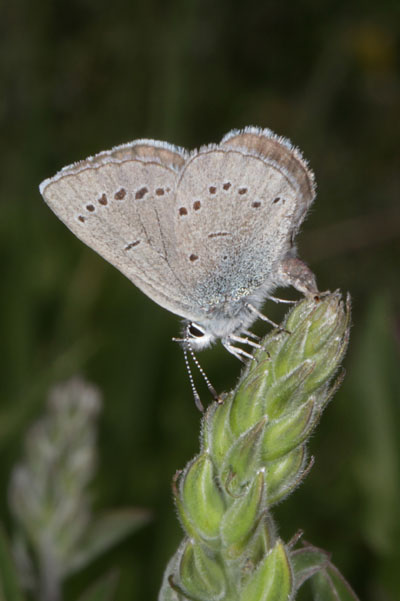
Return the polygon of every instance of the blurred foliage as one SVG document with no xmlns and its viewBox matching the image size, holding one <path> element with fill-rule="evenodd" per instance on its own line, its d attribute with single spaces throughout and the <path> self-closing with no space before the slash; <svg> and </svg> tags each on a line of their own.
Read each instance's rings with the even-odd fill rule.
<svg viewBox="0 0 400 601">
<path fill-rule="evenodd" d="M 0 599 L 6 601 L 21 601 L 22 595 L 21 588 L 30 593 L 28 598 L 40 601 L 61 601 L 63 583 L 69 577 L 85 568 L 99 556 L 149 522 L 150 516 L 148 511 L 132 508 L 113 510 L 94 517 L 92 510 L 93 501 L 90 489 L 96 466 L 96 419 L 101 407 L 101 396 L 97 388 L 76 376 L 51 388 L 46 413 L 30 427 L 24 441 L 24 456 L 13 469 L 8 490 L 10 511 L 13 519 L 12 529 L 12 544 L 7 541 L 7 536 L 0 528 Z M 116 583 L 116 573 L 109 573 L 89 589 L 87 599 L 110 600 Z"/>
<path fill-rule="evenodd" d="M 178 320 L 145 298 L 120 274 L 83 245 L 48 210 L 38 192 L 38 183 L 66 164 L 130 139 L 149 137 L 191 147 L 217 140 L 230 129 L 250 124 L 268 127 L 292 139 L 304 152 L 316 174 L 319 190 L 316 204 L 298 239 L 301 253 L 317 274 L 320 288 L 351 290 L 354 308 L 352 341 L 346 361 L 348 373 L 344 385 L 322 420 L 312 446 L 317 462 L 305 484 L 278 510 L 282 533 L 287 539 L 301 523 L 309 540 L 333 552 L 333 561 L 366 601 L 392 601 L 400 595 L 398 568 L 399 415 L 400 207 L 399 203 L 400 73 L 399 65 L 400 5 L 396 0 L 302 1 L 294 3 L 224 0 L 129 1 L 77 0 L 66 2 L 16 0 L 0 4 L 0 116 L 2 153 L 0 251 L 2 293 L 0 297 L 0 416 L 1 484 L 4 492 L 29 423 L 43 410 L 43 400 L 50 385 L 79 371 L 98 384 L 105 396 L 99 436 L 100 470 L 93 486 L 98 507 L 139 505 L 153 510 L 155 521 L 68 583 L 66 600 L 76 598 L 111 565 L 121 568 L 115 599 L 155 599 L 165 565 L 181 537 L 172 506 L 170 478 L 196 452 L 199 416 L 193 405 L 180 349 L 170 341 L 180 328 Z M 219 346 L 202 354 L 200 360 L 218 391 L 233 388 L 241 366 Z M 265 310 L 272 319 L 280 320 L 285 308 L 267 305 Z M 0 500 L 0 517 L 9 528 L 7 501 L 4 494 Z"/>
</svg>

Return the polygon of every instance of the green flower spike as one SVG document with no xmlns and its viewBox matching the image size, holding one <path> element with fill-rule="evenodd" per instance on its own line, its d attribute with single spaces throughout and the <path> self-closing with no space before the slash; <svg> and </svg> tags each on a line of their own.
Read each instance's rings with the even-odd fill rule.
<svg viewBox="0 0 400 601">
<path fill-rule="evenodd" d="M 319 300 L 305 299 L 290 311 L 281 329 L 266 336 L 261 349 L 255 353 L 255 360 L 246 369 L 235 391 L 227 395 L 223 404 L 213 403 L 202 419 L 201 452 L 176 478 L 174 490 L 177 509 L 186 536 L 167 568 L 158 601 L 286 601 L 294 599 L 298 588 L 308 578 L 320 577 L 326 567 L 326 554 L 313 554 L 313 570 L 305 570 L 310 550 L 293 550 L 278 537 L 270 512 L 271 507 L 292 492 L 304 478 L 311 464 L 307 456 L 306 443 L 338 384 L 331 384 L 347 346 L 349 333 L 349 301 L 344 304 L 339 292 L 325 294 Z"/>
</svg>

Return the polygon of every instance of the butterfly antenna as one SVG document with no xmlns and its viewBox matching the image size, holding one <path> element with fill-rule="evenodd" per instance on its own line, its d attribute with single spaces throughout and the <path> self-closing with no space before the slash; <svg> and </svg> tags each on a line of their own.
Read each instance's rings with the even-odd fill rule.
<svg viewBox="0 0 400 601">
<path fill-rule="evenodd" d="M 183 348 L 184 358 L 185 363 L 188 374 L 191 387 L 196 407 L 203 413 L 204 411 L 204 407 L 201 402 L 200 397 L 195 386 L 193 377 L 187 355 L 186 344 Z M 192 355 L 194 354 L 189 344 L 188 346 Z"/>
<path fill-rule="evenodd" d="M 214 400 L 220 401 L 221 400 L 211 383 L 203 369 L 200 364 L 191 346 L 189 341 L 188 340 L 188 345 L 189 351 L 195 364 L 203 378 Z"/>
</svg>

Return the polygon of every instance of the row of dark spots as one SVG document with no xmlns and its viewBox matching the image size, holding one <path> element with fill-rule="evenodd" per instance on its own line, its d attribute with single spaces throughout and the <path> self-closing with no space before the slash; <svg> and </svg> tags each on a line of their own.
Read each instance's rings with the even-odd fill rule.
<svg viewBox="0 0 400 601">
<path fill-rule="evenodd" d="M 245 187 L 242 187 L 238 188 L 238 195 L 243 195 L 247 194 L 249 188 Z M 274 205 L 275 204 L 279 202 L 285 203 L 285 199 L 280 197 L 276 197 L 273 201 Z M 222 188 L 226 191 L 230 189 L 231 185 L 230 181 L 223 184 Z M 215 186 L 210 186 L 209 189 L 209 193 L 213 195 L 216 193 L 217 189 Z M 252 203 L 253 208 L 257 208 L 261 206 L 260 202 L 257 201 Z"/>
<path fill-rule="evenodd" d="M 245 187 L 242 187 L 238 188 L 238 195 L 243 195 L 247 194 L 249 188 Z M 227 182 L 222 185 L 222 187 L 225 191 L 229 190 L 231 186 L 231 182 Z M 209 193 L 213 195 L 217 193 L 217 188 L 214 186 L 210 186 L 209 189 Z M 280 197 L 276 197 L 273 201 L 274 205 L 275 204 L 279 202 L 285 203 L 285 199 Z M 257 209 L 260 205 L 260 203 L 256 202 L 251 205 Z"/>
<path fill-rule="evenodd" d="M 180 207 L 178 210 L 179 215 L 181 216 L 185 216 L 188 214 L 188 210 L 184 207 Z M 193 202 L 193 209 L 196 211 L 200 209 L 201 207 L 201 202 L 198 200 Z M 261 202 L 259 201 L 255 201 L 251 203 L 252 208 L 260 208 L 261 206 Z M 285 199 L 280 198 L 282 197 L 278 197 L 274 199 L 273 203 L 275 204 L 279 202 L 280 201 L 281 201 L 283 205 L 285 203 Z M 243 194 L 248 191 L 246 190 L 248 189 L 244 189 L 246 191 L 242 192 Z M 239 193 L 241 193 L 240 191 L 239 189 Z"/>
<path fill-rule="evenodd" d="M 127 192 L 125 188 L 120 188 L 114 195 L 114 200 L 122 200 L 126 197 Z M 138 190 L 135 194 L 135 199 L 142 199 L 149 191 L 147 187 L 144 186 Z M 99 204 L 104 206 L 108 204 L 107 196 L 104 192 L 98 200 Z M 165 194 L 164 188 L 158 188 L 154 191 L 156 195 L 161 196 Z M 88 211 L 94 211 L 95 207 L 91 204 L 86 207 Z"/>
<path fill-rule="evenodd" d="M 189 213 L 186 207 L 181 207 L 177 210 L 180 216 L 185 216 Z M 201 208 L 201 204 L 200 200 L 193 201 L 193 208 L 196 212 Z M 209 193 L 212 195 L 216 194 L 217 190 L 217 186 L 209 186 Z M 222 187 L 226 192 L 231 188 L 232 184 L 229 182 L 225 182 Z M 241 195 L 247 193 L 248 189 L 243 187 L 238 189 L 238 193 Z"/>
<path fill-rule="evenodd" d="M 223 190 L 227 191 L 231 188 L 232 184 L 229 182 L 225 182 L 222 186 Z M 241 195 L 246 194 L 248 190 L 246 187 L 240 187 L 237 192 Z M 209 193 L 212 195 L 216 194 L 217 190 L 217 186 L 210 186 L 209 189 Z"/>
<path fill-rule="evenodd" d="M 122 188 L 116 192 L 114 196 L 115 200 L 122 200 L 126 195 L 126 189 Z M 108 204 L 108 200 L 106 195 L 104 192 L 98 199 L 97 201 L 100 205 L 105 206 Z M 95 210 L 95 205 L 91 203 L 90 203 L 86 205 L 86 210 L 89 212 L 94 212 Z M 85 222 L 85 216 L 84 218 L 81 214 L 78 218 L 81 222 Z"/>
<path fill-rule="evenodd" d="M 194 210 L 197 211 L 201 208 L 201 201 L 199 200 L 197 200 L 193 202 L 193 206 L 192 204 Z M 188 210 L 184 207 L 180 207 L 178 210 L 178 212 L 180 216 L 184 216 L 188 214 Z"/>
<path fill-rule="evenodd" d="M 104 192 L 98 199 L 97 201 L 100 205 L 105 206 L 108 204 L 108 200 L 106 195 Z M 86 205 L 86 210 L 89 212 L 94 212 L 95 208 L 94 204 L 90 203 Z M 123 194 L 122 198 L 125 194 L 125 190 L 124 189 L 120 189 L 115 195 L 115 199 L 120 198 L 122 193 L 124 193 Z M 87 219 L 84 216 L 80 215 L 78 217 L 79 221 L 83 222 Z"/>
<path fill-rule="evenodd" d="M 150 193 L 149 192 L 148 187 L 144 186 L 135 192 L 135 198 L 136 200 L 140 200 L 144 198 L 146 194 Z M 161 187 L 155 190 L 156 197 L 157 196 L 163 196 L 167 191 L 167 194 L 170 190 L 170 188 L 165 189 Z M 124 196 L 119 197 L 118 198 L 122 198 L 126 195 L 124 193 Z M 115 198 L 117 198 L 117 197 L 116 195 Z"/>
<path fill-rule="evenodd" d="M 283 204 L 285 203 L 285 199 L 280 197 L 276 197 L 273 201 L 273 204 L 276 204 L 280 202 Z M 254 208 L 258 208 L 261 206 L 261 202 L 259 201 L 254 201 L 251 206 Z"/>
<path fill-rule="evenodd" d="M 180 207 L 178 210 L 179 216 L 185 216 L 189 213 L 186 207 Z M 193 204 L 193 208 L 196 212 L 197 211 L 201 208 L 201 202 L 196 200 Z M 251 206 L 254 208 L 258 208 L 261 206 L 261 202 L 257 201 L 254 201 Z"/>
<path fill-rule="evenodd" d="M 149 192 L 148 188 L 144 186 L 144 187 L 140 188 L 135 194 L 135 199 L 142 199 Z M 165 188 L 160 187 L 155 190 L 156 197 L 157 196 L 162 196 L 166 193 L 170 193 L 170 189 L 169 187 Z"/>
<path fill-rule="evenodd" d="M 144 198 L 149 192 L 148 187 L 144 186 L 137 190 L 135 194 L 135 198 L 136 200 L 140 200 Z M 125 196 L 126 195 L 126 191 L 125 189 L 121 189 L 120 191 L 116 193 L 114 197 L 118 200 L 122 200 Z M 158 196 L 162 196 L 164 195 L 166 190 L 164 188 L 157 188 L 154 193 Z M 170 190 L 168 189 L 167 189 L 168 192 Z"/>
<path fill-rule="evenodd" d="M 114 195 L 114 200 L 123 200 L 127 194 L 126 189 L 120 188 Z M 142 187 L 137 191 L 135 195 L 135 199 L 141 199 L 148 193 L 148 189 L 146 187 Z M 100 205 L 105 206 L 109 203 L 106 195 L 104 192 L 98 199 L 97 201 Z M 167 190 L 168 193 L 170 190 L 168 187 L 167 189 L 161 188 L 157 188 L 154 193 L 158 196 L 163 196 Z M 86 210 L 89 212 L 95 212 L 95 205 L 91 203 L 86 205 Z M 85 222 L 86 218 L 82 215 L 78 215 L 78 221 Z"/>
</svg>

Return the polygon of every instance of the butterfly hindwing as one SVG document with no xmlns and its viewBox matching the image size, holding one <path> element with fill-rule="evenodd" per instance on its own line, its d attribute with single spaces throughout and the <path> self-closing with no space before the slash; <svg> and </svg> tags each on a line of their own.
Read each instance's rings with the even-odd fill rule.
<svg viewBox="0 0 400 601">
<path fill-rule="evenodd" d="M 180 250 L 181 271 L 187 274 L 187 280 L 199 303 L 211 306 L 242 297 L 273 280 L 277 264 L 290 248 L 292 231 L 297 219 L 298 203 L 298 192 L 295 180 L 277 165 L 269 163 L 261 157 L 232 148 L 214 147 L 199 152 L 188 161 L 181 174 L 176 193 L 175 228 Z"/>
</svg>

